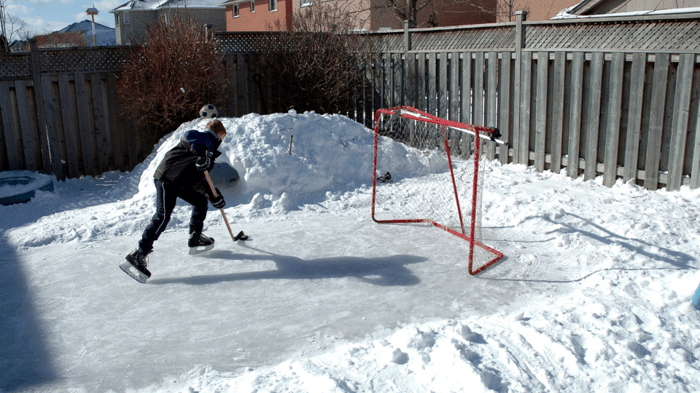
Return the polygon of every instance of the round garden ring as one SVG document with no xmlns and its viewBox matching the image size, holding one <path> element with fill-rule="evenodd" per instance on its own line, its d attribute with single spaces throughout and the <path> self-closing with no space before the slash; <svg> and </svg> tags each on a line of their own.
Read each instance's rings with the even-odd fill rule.
<svg viewBox="0 0 700 393">
<path fill-rule="evenodd" d="M 34 197 L 36 190 L 53 192 L 54 188 L 52 179 L 50 176 L 30 171 L 6 171 L 0 173 L 0 205 L 9 205 L 21 203 L 26 203 Z"/>
</svg>

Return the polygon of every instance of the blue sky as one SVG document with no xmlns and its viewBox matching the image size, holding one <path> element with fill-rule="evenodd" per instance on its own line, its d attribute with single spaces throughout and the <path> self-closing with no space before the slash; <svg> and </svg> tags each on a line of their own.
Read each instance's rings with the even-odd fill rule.
<svg viewBox="0 0 700 393">
<path fill-rule="evenodd" d="M 93 2 L 84 0 L 6 0 L 7 12 L 25 21 L 32 35 L 46 33 L 59 30 L 69 25 L 86 19 L 90 20 L 90 16 L 86 14 L 86 10 L 93 6 Z M 128 0 L 103 0 L 94 2 L 94 7 L 98 9 L 99 13 L 95 18 L 95 22 L 114 28 L 114 15 L 109 12 Z"/>
</svg>

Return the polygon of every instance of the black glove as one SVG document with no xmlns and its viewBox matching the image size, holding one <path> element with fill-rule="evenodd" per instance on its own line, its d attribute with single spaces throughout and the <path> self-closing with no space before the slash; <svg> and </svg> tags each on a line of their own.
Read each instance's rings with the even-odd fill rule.
<svg viewBox="0 0 700 393">
<path fill-rule="evenodd" d="M 212 206 L 218 209 L 221 209 L 225 207 L 226 203 L 223 197 L 218 188 L 215 188 L 215 189 L 217 196 L 215 197 L 211 196 L 210 199 Z"/>
<path fill-rule="evenodd" d="M 198 158 L 195 163 L 197 170 L 201 171 L 210 170 L 210 166 L 211 167 L 213 162 L 212 157 L 213 153 L 211 151 L 207 150 L 206 150 L 204 154 L 204 155 L 198 157 Z"/>
</svg>

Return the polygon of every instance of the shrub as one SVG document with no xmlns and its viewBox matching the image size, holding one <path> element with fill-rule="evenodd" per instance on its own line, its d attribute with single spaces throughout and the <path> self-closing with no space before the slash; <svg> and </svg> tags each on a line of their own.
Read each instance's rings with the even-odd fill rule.
<svg viewBox="0 0 700 393">
<path fill-rule="evenodd" d="M 372 52 L 372 45 L 369 37 L 352 31 L 357 24 L 356 15 L 348 12 L 338 2 L 317 4 L 300 10 L 295 13 L 291 27 L 277 34 L 278 46 L 270 45 L 263 49 L 258 59 L 258 63 L 264 87 L 269 91 L 273 102 L 273 111 L 283 111 L 293 107 L 299 111 L 313 110 L 319 113 L 343 113 L 354 109 L 355 104 L 362 93 L 363 66 Z M 284 30 L 279 26 L 269 26 L 269 30 Z"/>
<path fill-rule="evenodd" d="M 222 56 L 217 53 L 217 43 L 213 36 L 208 36 L 201 24 L 194 19 L 175 12 L 147 29 L 147 34 L 142 45 L 132 52 L 120 78 L 117 88 L 118 97 L 124 115 L 144 128 L 156 139 L 170 132 L 181 123 L 198 116 L 198 110 L 204 104 L 210 103 L 219 106 L 225 99 L 225 70 L 222 63 Z"/>
</svg>

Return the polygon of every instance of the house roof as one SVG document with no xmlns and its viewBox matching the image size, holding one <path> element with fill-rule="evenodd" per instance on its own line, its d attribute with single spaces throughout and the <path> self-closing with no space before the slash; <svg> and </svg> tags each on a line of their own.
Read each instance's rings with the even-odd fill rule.
<svg viewBox="0 0 700 393">
<path fill-rule="evenodd" d="M 551 19 L 591 18 L 609 17 L 612 14 L 604 14 L 582 15 L 582 14 L 600 4 L 605 2 L 607 0 L 582 0 L 582 1 L 572 6 L 561 11 Z M 676 8 L 653 10 L 622 12 L 614 13 L 614 16 L 628 16 L 632 17 L 636 16 L 682 14 L 689 14 L 700 13 L 700 7 L 692 7 L 690 8 Z"/>
<path fill-rule="evenodd" d="M 98 46 L 111 46 L 116 45 L 116 33 L 114 28 L 95 22 L 95 34 Z M 84 31 L 88 39 L 88 43 L 91 43 L 92 31 L 92 22 L 87 19 L 83 21 L 74 23 L 58 31 L 60 33 L 65 33 L 77 31 Z"/>
<path fill-rule="evenodd" d="M 174 8 L 223 8 L 222 4 L 222 0 L 131 0 L 110 11 L 110 13 L 113 13 L 121 11 L 150 11 L 159 9 Z"/>
</svg>

